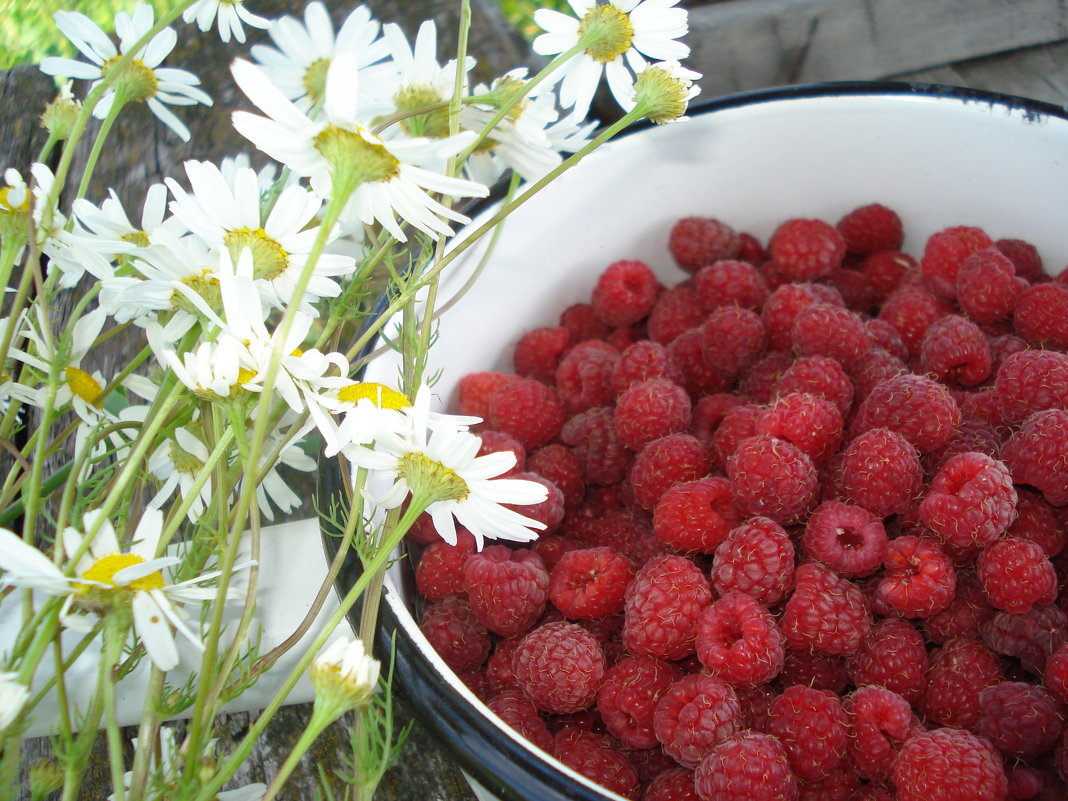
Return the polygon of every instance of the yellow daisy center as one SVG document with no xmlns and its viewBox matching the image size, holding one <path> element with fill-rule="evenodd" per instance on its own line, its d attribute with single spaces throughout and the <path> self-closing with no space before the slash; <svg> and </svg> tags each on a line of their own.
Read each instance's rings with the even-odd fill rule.
<svg viewBox="0 0 1068 801">
<path fill-rule="evenodd" d="M 213 311 L 222 312 L 222 301 L 219 281 L 205 269 L 201 274 L 182 279 L 182 283 L 197 293 Z M 195 315 L 200 313 L 185 295 L 175 289 L 171 294 L 170 303 L 175 310 L 184 310 Z"/>
<path fill-rule="evenodd" d="M 628 14 L 611 4 L 599 4 L 592 7 L 578 24 L 579 40 L 589 37 L 590 41 L 585 51 L 596 61 L 606 63 L 613 61 L 629 49 L 633 39 L 634 31 Z"/>
<path fill-rule="evenodd" d="M 144 563 L 144 559 L 138 555 L 118 553 L 105 556 L 98 559 L 85 571 L 81 574 L 80 578 L 116 587 L 114 575 L 123 569 L 136 564 Z M 162 574 L 158 571 L 134 580 L 123 586 L 135 591 L 145 591 L 164 588 L 165 584 Z M 89 592 L 96 588 L 92 585 L 86 584 L 79 589 L 83 593 Z"/>
<path fill-rule="evenodd" d="M 313 103 L 320 103 L 325 97 L 326 79 L 330 64 L 330 59 L 319 59 L 310 64 L 305 71 L 302 81 L 305 91 Z"/>
<path fill-rule="evenodd" d="M 67 367 L 65 373 L 67 383 L 73 393 L 91 404 L 95 404 L 102 393 L 103 388 L 90 374 L 78 368 L 72 367 Z"/>
<path fill-rule="evenodd" d="M 408 135 L 415 137 L 443 138 L 449 136 L 449 115 L 447 107 L 441 107 L 425 113 L 415 114 L 402 120 L 400 125 Z M 412 85 L 403 87 L 394 95 L 394 104 L 399 112 L 414 111 L 435 104 L 441 105 L 442 98 L 431 86 Z"/>
<path fill-rule="evenodd" d="M 129 101 L 144 101 L 156 95 L 158 88 L 158 80 L 153 70 L 145 66 L 141 60 L 135 59 L 127 63 L 117 78 L 114 85 L 117 93 Z M 120 56 L 115 56 L 105 62 L 101 68 L 101 73 L 104 78 L 109 74 L 119 60 Z"/>
<path fill-rule="evenodd" d="M 139 247 L 147 247 L 151 244 L 148 235 L 143 231 L 137 230 L 139 231 L 134 231 L 121 237 L 122 241 L 130 242 Z"/>
<path fill-rule="evenodd" d="M 373 382 L 365 382 L 351 384 L 342 388 L 338 392 L 338 397 L 341 401 L 355 403 L 363 399 L 369 400 L 379 408 L 384 409 L 400 410 L 411 405 L 408 399 L 405 395 L 382 384 Z"/>
<path fill-rule="evenodd" d="M 232 258 L 236 263 L 242 250 L 247 247 L 251 250 L 253 261 L 253 274 L 255 278 L 271 281 L 281 275 L 288 268 L 288 254 L 284 247 L 261 228 L 255 229 L 243 228 L 229 231 L 225 234 L 223 240 Z"/>
</svg>

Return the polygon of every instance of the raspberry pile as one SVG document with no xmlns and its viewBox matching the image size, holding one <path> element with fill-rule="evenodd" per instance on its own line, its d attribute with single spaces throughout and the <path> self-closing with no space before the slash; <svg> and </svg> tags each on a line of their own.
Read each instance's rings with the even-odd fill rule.
<svg viewBox="0 0 1068 801">
<path fill-rule="evenodd" d="M 427 604 L 420 626 L 446 662 L 503 720 L 551 755 L 627 799 L 719 801 L 1024 801 L 1068 798 L 1068 308 L 1068 270 L 1051 279 L 1032 245 L 963 225 L 936 232 L 917 256 L 902 252 L 903 225 L 891 208 L 871 203 L 832 223 L 807 217 L 782 221 L 766 245 L 714 218 L 680 219 L 667 236 L 680 281 L 667 287 L 643 261 L 621 260 L 606 267 L 590 297 L 516 341 L 513 373 L 473 372 L 460 382 L 459 412 L 481 416 L 485 450 L 515 450 L 518 475 L 548 484 L 551 500 L 525 512 L 548 526 L 535 544 L 475 546 L 462 530 L 456 546 L 424 540 L 415 578 Z"/>
</svg>

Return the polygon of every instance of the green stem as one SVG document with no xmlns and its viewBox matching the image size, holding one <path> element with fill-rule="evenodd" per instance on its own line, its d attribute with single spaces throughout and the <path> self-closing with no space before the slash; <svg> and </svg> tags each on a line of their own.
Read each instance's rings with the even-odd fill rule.
<svg viewBox="0 0 1068 801">
<path fill-rule="evenodd" d="M 128 97 L 123 92 L 116 92 L 116 95 L 101 124 L 89 155 L 75 195 L 76 199 L 84 197 L 104 144 L 111 129 L 119 114 L 128 101 Z"/>
<path fill-rule="evenodd" d="M 200 492 L 229 448 L 235 437 L 234 427 L 227 427 L 207 459 L 194 478 L 193 483 L 179 505 L 172 509 L 164 525 L 160 538 L 160 549 L 165 549 L 187 515 L 189 509 L 196 500 Z"/>
<path fill-rule="evenodd" d="M 104 639 L 105 646 L 100 665 L 100 688 L 102 692 L 106 719 L 106 735 L 114 801 L 125 801 L 123 747 L 121 728 L 117 715 L 116 700 L 116 681 L 115 668 L 120 660 L 123 646 L 126 638 L 126 626 L 112 616 L 105 624 Z"/>
<path fill-rule="evenodd" d="M 334 716 L 316 706 L 312 716 L 300 737 L 262 797 L 260 801 L 273 801 L 303 756 L 327 727 L 341 715 Z"/>
<path fill-rule="evenodd" d="M 135 751 L 130 788 L 130 801 L 137 801 L 142 797 L 147 781 L 151 755 L 153 750 L 151 746 L 157 738 L 161 721 L 156 702 L 163 694 L 165 673 L 153 665 L 146 690 L 145 701 L 138 732 L 138 746 Z"/>
</svg>

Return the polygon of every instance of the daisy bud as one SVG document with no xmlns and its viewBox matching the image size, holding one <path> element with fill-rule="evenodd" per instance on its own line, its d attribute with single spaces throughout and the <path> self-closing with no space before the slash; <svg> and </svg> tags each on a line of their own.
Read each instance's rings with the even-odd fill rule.
<svg viewBox="0 0 1068 801">
<path fill-rule="evenodd" d="M 34 762 L 29 769 L 28 774 L 32 801 L 45 798 L 62 787 L 64 783 L 64 773 L 62 768 L 55 760 L 47 759 L 41 759 Z"/>
<path fill-rule="evenodd" d="M 17 680 L 17 674 L 10 672 L 0 672 L 0 732 L 4 732 L 20 714 L 29 697 L 29 691 L 27 686 Z"/>
<path fill-rule="evenodd" d="M 693 81 L 702 76 L 698 73 L 683 68 L 678 62 L 666 61 L 649 65 L 637 75 L 634 86 L 633 107 L 641 109 L 643 115 L 656 124 L 663 124 L 683 119 L 690 99 L 699 94 L 700 88 L 693 85 Z"/>
<path fill-rule="evenodd" d="M 73 97 L 71 90 L 71 82 L 67 81 L 61 88 L 60 92 L 52 102 L 48 104 L 41 116 L 41 125 L 57 140 L 67 140 L 82 106 L 81 102 Z"/>
<path fill-rule="evenodd" d="M 356 709 L 365 705 L 376 689 L 380 670 L 380 662 L 366 654 L 361 639 L 351 641 L 337 640 L 316 658 L 309 669 L 310 677 L 315 693 L 315 705 L 335 718 L 350 710 Z"/>
<path fill-rule="evenodd" d="M 18 170 L 9 167 L 3 174 L 4 183 L 0 185 L 0 239 L 5 239 L 25 241 L 29 219 L 30 201 L 30 193 Z"/>
</svg>

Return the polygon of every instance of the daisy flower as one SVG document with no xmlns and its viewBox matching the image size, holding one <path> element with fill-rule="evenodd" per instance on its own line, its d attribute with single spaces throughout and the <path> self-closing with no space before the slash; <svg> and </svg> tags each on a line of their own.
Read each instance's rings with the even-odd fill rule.
<svg viewBox="0 0 1068 801">
<path fill-rule="evenodd" d="M 94 108 L 93 115 L 103 120 L 116 101 L 123 104 L 132 101 L 145 101 L 153 114 L 185 141 L 191 136 L 189 130 L 167 105 L 213 104 L 211 98 L 196 86 L 200 81 L 194 74 L 185 70 L 158 66 L 176 45 L 177 35 L 169 26 L 158 33 L 134 55 Z M 54 15 L 57 27 L 91 63 L 63 57 L 47 57 L 41 60 L 41 70 L 50 75 L 93 81 L 90 91 L 105 78 L 121 56 L 126 54 L 154 24 L 154 12 L 151 6 L 138 2 L 131 17 L 124 11 L 115 15 L 115 28 L 119 38 L 119 49 L 115 47 L 109 36 L 85 15 L 76 12 L 58 11 Z"/>
<path fill-rule="evenodd" d="M 683 120 L 690 100 L 701 91 L 694 83 L 702 74 L 684 68 L 676 61 L 664 61 L 645 66 L 637 75 L 634 85 L 620 102 L 623 109 L 629 111 L 640 105 L 644 116 L 657 125 Z"/>
<path fill-rule="evenodd" d="M 64 380 L 58 389 L 54 403 L 59 409 L 74 401 L 80 401 L 80 406 L 95 406 L 99 402 L 106 382 L 99 370 L 91 374 L 81 368 L 81 363 L 101 332 L 107 315 L 98 307 L 76 321 L 70 333 L 70 350 L 62 367 Z M 61 354 L 55 350 L 55 344 L 46 339 L 32 324 L 27 324 L 21 334 L 34 347 L 25 349 L 11 348 L 10 353 L 13 358 L 26 364 L 45 375 L 49 373 L 53 363 L 61 358 Z M 42 406 L 44 402 L 43 390 L 41 396 L 34 405 Z"/>
<path fill-rule="evenodd" d="M 362 707 L 375 692 L 380 674 L 380 662 L 366 653 L 361 639 L 348 640 L 344 638 L 332 642 L 309 666 L 309 677 L 315 692 L 316 707 L 325 707 L 334 718 L 338 717 L 345 712 Z"/>
<path fill-rule="evenodd" d="M 583 118 L 587 113 L 602 75 L 606 77 L 610 90 L 617 101 L 625 102 L 636 75 L 646 64 L 645 57 L 656 60 L 685 58 L 689 53 L 689 47 L 676 40 L 688 32 L 687 10 L 675 7 L 679 0 L 615 0 L 602 4 L 594 0 L 568 0 L 575 17 L 549 9 L 538 9 L 534 15 L 535 22 L 546 31 L 534 40 L 533 49 L 541 55 L 552 56 L 564 53 L 582 43 L 586 47 L 555 71 L 550 81 L 561 81 L 560 98 L 565 107 L 574 107 L 574 112 Z"/>
<path fill-rule="evenodd" d="M 221 42 L 228 43 L 232 35 L 238 43 L 244 43 L 246 38 L 243 23 L 255 28 L 266 29 L 271 25 L 270 20 L 252 13 L 244 5 L 243 0 L 200 0 L 187 8 L 183 13 L 183 20 L 188 23 L 195 22 L 201 31 L 205 32 L 212 26 L 213 22 L 217 22 Z"/>
<path fill-rule="evenodd" d="M 17 674 L 13 672 L 0 672 L 0 735 L 4 732 L 19 715 L 29 698 L 29 688 L 17 680 Z"/>
<path fill-rule="evenodd" d="M 173 436 L 164 441 L 150 456 L 148 462 L 148 469 L 161 484 L 160 489 L 147 505 L 151 508 L 160 509 L 177 489 L 183 500 L 191 494 L 196 477 L 210 456 L 208 448 L 185 427 L 179 427 L 174 430 Z M 197 521 L 212 498 L 212 478 L 210 474 L 186 514 L 191 523 Z"/>
<path fill-rule="evenodd" d="M 219 401 L 231 398 L 242 386 L 254 378 L 254 373 L 241 367 L 242 343 L 227 334 L 220 335 L 215 341 L 199 343 L 196 347 L 179 355 L 164 335 L 162 327 L 151 321 L 146 327 L 146 336 L 156 358 L 164 366 L 170 368 L 181 383 L 195 395 L 203 400 Z"/>
</svg>

